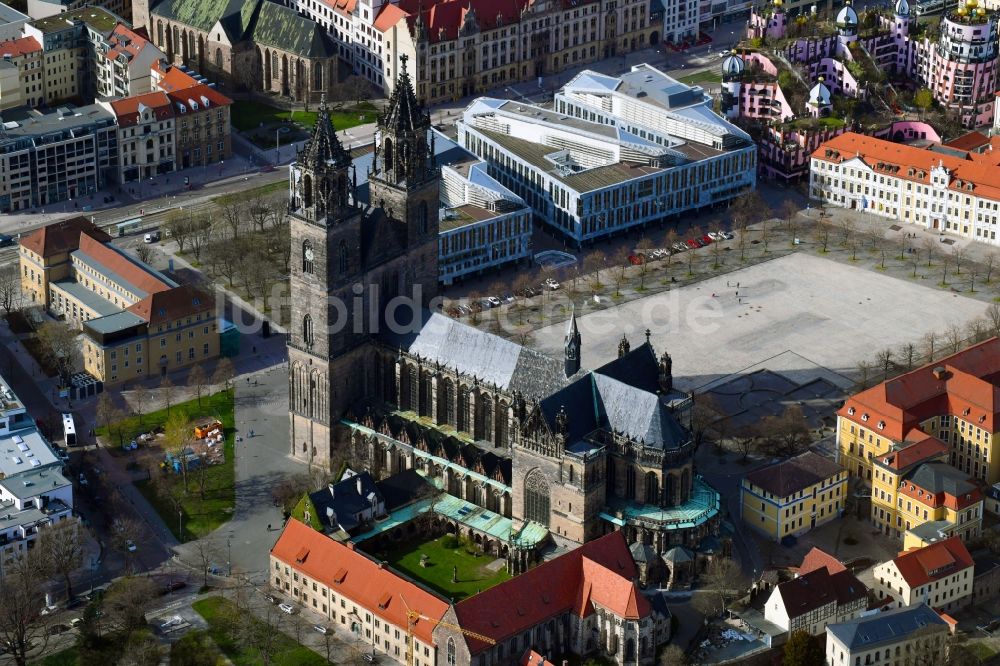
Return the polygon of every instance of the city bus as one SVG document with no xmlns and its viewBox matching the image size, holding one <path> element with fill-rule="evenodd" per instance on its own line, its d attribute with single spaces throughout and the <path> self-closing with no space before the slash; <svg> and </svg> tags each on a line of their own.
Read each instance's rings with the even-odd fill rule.
<svg viewBox="0 0 1000 666">
<path fill-rule="evenodd" d="M 923 16 L 941 11 L 946 8 L 946 4 L 945 0 L 918 0 L 915 7 L 917 16 Z"/>
<path fill-rule="evenodd" d="M 64 442 L 67 447 L 71 447 L 76 446 L 78 442 L 73 415 L 69 413 L 62 414 L 64 433 Z"/>
</svg>

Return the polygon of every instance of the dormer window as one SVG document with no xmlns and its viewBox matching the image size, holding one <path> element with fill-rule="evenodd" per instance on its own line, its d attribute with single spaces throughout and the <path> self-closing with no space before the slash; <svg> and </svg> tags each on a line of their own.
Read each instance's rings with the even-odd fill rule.
<svg viewBox="0 0 1000 666">
<path fill-rule="evenodd" d="M 856 411 L 854 407 L 849 407 L 848 410 L 848 414 L 850 415 L 854 415 Z"/>
<path fill-rule="evenodd" d="M 879 421 L 877 427 L 881 430 L 885 428 L 885 421 Z"/>
<path fill-rule="evenodd" d="M 866 413 L 861 416 L 862 421 L 867 422 L 869 419 L 869 415 Z"/>
</svg>

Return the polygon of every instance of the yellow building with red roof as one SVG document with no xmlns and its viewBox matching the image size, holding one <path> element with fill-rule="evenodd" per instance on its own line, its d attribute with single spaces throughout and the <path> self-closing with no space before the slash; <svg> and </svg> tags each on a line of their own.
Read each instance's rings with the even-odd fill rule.
<svg viewBox="0 0 1000 666">
<path fill-rule="evenodd" d="M 899 480 L 882 464 L 875 466 L 875 459 L 883 460 L 914 443 L 922 443 L 921 448 L 904 454 L 904 458 L 939 447 L 926 439 L 935 438 L 947 446 L 947 462 L 970 477 L 988 485 L 1000 481 L 1000 449 L 997 445 L 997 433 L 1000 420 L 1000 339 L 994 338 L 881 383 L 848 398 L 838 413 L 837 435 L 840 461 L 853 476 L 867 483 L 873 483 L 873 472 L 877 470 L 883 483 L 891 485 Z"/>
</svg>

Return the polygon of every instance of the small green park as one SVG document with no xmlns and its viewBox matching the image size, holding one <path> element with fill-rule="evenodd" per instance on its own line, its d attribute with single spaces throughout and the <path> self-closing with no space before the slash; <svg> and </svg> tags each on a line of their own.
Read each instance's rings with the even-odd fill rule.
<svg viewBox="0 0 1000 666">
<path fill-rule="evenodd" d="M 492 570 L 487 566 L 494 562 L 494 558 L 482 552 L 476 544 L 452 535 L 445 536 L 419 543 L 402 543 L 377 555 L 388 562 L 390 566 L 456 602 L 507 580 L 511 577 L 502 565 L 498 570 Z M 424 555 L 427 559 L 421 564 Z M 457 567 L 457 577 L 454 576 Z"/>
</svg>

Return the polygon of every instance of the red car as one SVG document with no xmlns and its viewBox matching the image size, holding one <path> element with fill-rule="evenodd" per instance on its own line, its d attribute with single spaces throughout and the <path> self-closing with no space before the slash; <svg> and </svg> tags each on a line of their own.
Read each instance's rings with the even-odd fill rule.
<svg viewBox="0 0 1000 666">
<path fill-rule="evenodd" d="M 628 257 L 629 262 L 633 265 L 640 265 L 645 263 L 645 255 L 641 254 L 633 254 Z"/>
<path fill-rule="evenodd" d="M 689 248 L 694 249 L 701 247 L 701 243 L 696 239 L 689 239 L 685 242 Z"/>
<path fill-rule="evenodd" d="M 705 235 L 700 239 L 703 244 L 703 245 L 707 245 L 712 244 L 713 240 L 710 236 L 706 235 Z"/>
</svg>

